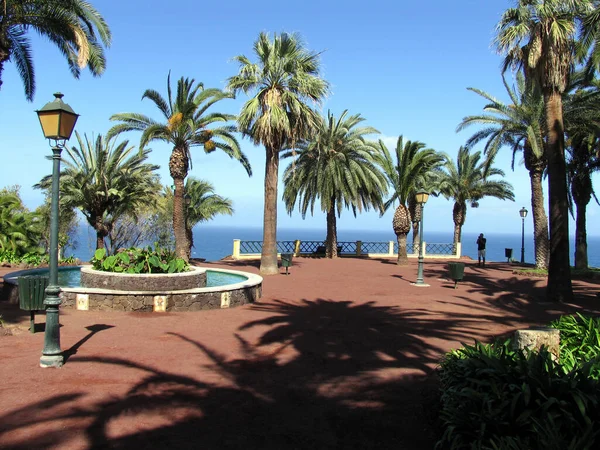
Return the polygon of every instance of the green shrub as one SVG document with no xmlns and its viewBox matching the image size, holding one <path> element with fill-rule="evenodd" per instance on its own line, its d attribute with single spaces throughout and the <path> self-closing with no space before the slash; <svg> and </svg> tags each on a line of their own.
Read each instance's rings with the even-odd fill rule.
<svg viewBox="0 0 600 450">
<path fill-rule="evenodd" d="M 553 360 L 552 356 L 544 349 L 538 353 L 533 352 L 525 354 L 512 348 L 511 341 L 506 341 L 487 345 L 476 343 L 448 353 L 441 364 L 442 401 L 441 418 L 445 430 L 438 444 L 437 448 L 466 449 L 561 449 L 592 449 L 600 429 L 600 407 L 599 403 L 600 385 L 591 376 L 594 364 L 583 364 L 569 371 Z"/>
<path fill-rule="evenodd" d="M 600 318 L 596 317 L 587 317 L 578 313 L 575 315 L 565 315 L 554 321 L 549 326 L 560 330 L 560 359 L 561 363 L 566 370 L 571 370 L 586 363 L 591 364 L 591 375 L 595 380 L 600 380 Z"/>
<path fill-rule="evenodd" d="M 114 255 L 107 256 L 105 249 L 97 249 L 91 261 L 93 269 L 109 272 L 132 273 L 178 273 L 187 271 L 189 266 L 182 258 L 177 258 L 173 251 L 161 248 L 157 246 L 154 250 L 150 246 L 146 248 L 137 248 L 121 249 Z"/>
</svg>

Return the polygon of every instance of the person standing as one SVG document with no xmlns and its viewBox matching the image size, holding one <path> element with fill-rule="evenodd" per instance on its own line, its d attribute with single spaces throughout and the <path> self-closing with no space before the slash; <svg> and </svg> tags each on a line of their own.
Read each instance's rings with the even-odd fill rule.
<svg viewBox="0 0 600 450">
<path fill-rule="evenodd" d="M 485 238 L 483 233 L 481 233 L 476 241 L 478 246 L 478 266 L 481 266 L 482 260 L 483 262 L 483 267 L 485 267 L 485 263 L 486 243 L 486 238 Z"/>
</svg>

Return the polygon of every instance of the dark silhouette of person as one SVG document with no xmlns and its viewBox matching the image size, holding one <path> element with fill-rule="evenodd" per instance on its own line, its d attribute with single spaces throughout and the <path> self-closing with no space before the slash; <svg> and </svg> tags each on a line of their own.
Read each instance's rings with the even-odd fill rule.
<svg viewBox="0 0 600 450">
<path fill-rule="evenodd" d="M 485 267 L 486 242 L 487 241 L 483 233 L 481 233 L 476 241 L 478 246 L 478 266 L 481 266 L 482 260 L 483 262 L 483 267 Z"/>
</svg>

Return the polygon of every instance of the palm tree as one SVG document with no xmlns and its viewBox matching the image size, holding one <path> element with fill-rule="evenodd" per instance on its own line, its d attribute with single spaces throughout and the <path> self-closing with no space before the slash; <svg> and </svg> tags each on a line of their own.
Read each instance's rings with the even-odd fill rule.
<svg viewBox="0 0 600 450">
<path fill-rule="evenodd" d="M 93 75 L 98 76 L 103 73 L 106 65 L 103 46 L 108 47 L 111 42 L 111 33 L 103 17 L 90 3 L 80 0 L 2 0 L 0 4 L 0 89 L 2 85 L 2 72 L 6 61 L 14 62 L 23 82 L 27 100 L 32 102 L 35 92 L 35 77 L 32 54 L 28 32 L 33 30 L 56 45 L 67 61 L 72 74 L 75 78 L 79 77 L 81 69 L 88 67 Z"/>
<path fill-rule="evenodd" d="M 186 231 L 190 245 L 188 252 L 188 259 L 191 255 L 191 250 L 194 246 L 192 229 L 196 224 L 209 221 L 219 214 L 229 215 L 233 215 L 234 211 L 231 200 L 214 193 L 214 187 L 209 181 L 198 179 L 194 177 L 189 177 L 186 181 L 185 187 L 186 221 Z M 172 206 L 173 190 L 167 186 L 164 194 L 167 198 L 166 205 Z"/>
<path fill-rule="evenodd" d="M 146 163 L 150 150 L 138 151 L 125 140 L 119 144 L 100 135 L 93 141 L 84 135 L 84 139 L 76 132 L 78 147 L 65 148 L 66 158 L 62 159 L 65 168 L 61 171 L 61 202 L 67 207 L 75 207 L 80 209 L 87 221 L 96 230 L 96 248 L 105 248 L 104 238 L 109 235 L 116 220 L 125 213 L 134 213 L 137 208 L 152 202 L 159 186 L 156 171 L 160 167 Z M 51 175 L 47 175 L 34 187 L 48 189 L 51 183 Z"/>
<path fill-rule="evenodd" d="M 524 75 L 518 71 L 516 79 L 516 86 L 511 88 L 502 74 L 503 83 L 512 103 L 506 104 L 484 91 L 473 88 L 467 88 L 490 102 L 485 105 L 483 114 L 465 117 L 457 127 L 458 132 L 472 125 L 480 125 L 484 127 L 471 136 L 465 145 L 470 148 L 482 140 L 486 140 L 485 153 L 496 152 L 501 146 L 507 146 L 512 149 L 513 154 L 512 165 L 513 171 L 516 152 L 522 152 L 525 166 L 529 172 L 531 191 L 531 201 L 533 214 L 535 253 L 536 267 L 543 269 L 547 268 L 548 252 L 548 221 L 545 209 L 542 180 L 547 163 L 544 152 L 544 137 L 543 122 L 544 107 L 542 95 L 534 86 L 527 86 Z"/>
<path fill-rule="evenodd" d="M 569 189 L 569 204 L 572 212 L 573 203 L 576 209 L 575 252 L 575 268 L 584 269 L 588 267 L 586 217 L 587 206 L 593 196 L 598 201 L 595 194 L 592 181 L 592 174 L 600 169 L 600 160 L 599 155 L 600 141 L 598 137 L 600 133 L 600 110 L 597 105 L 600 97 L 600 82 L 596 80 L 586 84 L 583 72 L 575 72 L 571 78 L 571 91 L 564 96 L 565 111 L 564 116 L 567 139 L 567 182 Z"/>
<path fill-rule="evenodd" d="M 185 191 L 184 182 L 191 167 L 191 159 L 190 148 L 194 146 L 202 146 L 207 154 L 219 149 L 230 157 L 239 161 L 250 176 L 252 172 L 248 159 L 241 151 L 237 140 L 234 135 L 236 127 L 226 123 L 235 119 L 232 115 L 216 112 L 207 113 L 208 109 L 216 103 L 224 99 L 234 98 L 232 94 L 226 93 L 218 89 L 204 89 L 202 82 L 197 84 L 194 80 L 182 77 L 178 80 L 176 94 L 172 97 L 170 73 L 167 79 L 167 99 L 163 98 L 157 91 L 148 89 L 144 92 L 142 99 L 147 98 L 155 104 L 164 117 L 165 122 L 158 122 L 147 116 L 136 113 L 122 113 L 111 116 L 110 120 L 122 122 L 109 130 L 109 136 L 133 130 L 141 131 L 140 149 L 144 149 L 147 144 L 155 140 L 163 141 L 173 145 L 169 163 L 169 169 L 175 188 L 173 200 L 173 228 L 175 239 L 175 249 L 177 256 L 186 259 L 190 246 L 186 236 L 184 196 Z"/>
<path fill-rule="evenodd" d="M 411 203 L 418 189 L 423 188 L 431 188 L 435 175 L 445 160 L 444 155 L 432 149 L 425 148 L 425 144 L 418 141 L 403 141 L 403 136 L 400 136 L 397 141 L 394 160 L 385 144 L 380 140 L 375 145 L 379 151 L 376 155 L 376 161 L 382 169 L 392 189 L 392 196 L 384 203 L 383 212 L 387 211 L 395 202 L 400 202 L 393 217 L 392 226 L 397 237 L 398 247 L 398 255 L 397 264 L 403 265 L 408 263 L 406 240 L 411 228 L 411 212 L 406 202 Z M 415 211 L 415 215 L 421 212 Z"/>
<path fill-rule="evenodd" d="M 503 200 L 514 200 L 513 188 L 510 184 L 504 181 L 490 180 L 491 177 L 497 176 L 504 177 L 504 171 L 493 167 L 494 155 L 490 154 L 481 162 L 482 152 L 471 153 L 467 147 L 460 147 L 457 157 L 456 164 L 448 157 L 444 166 L 444 172 L 439 181 L 438 188 L 441 194 L 447 199 L 453 199 L 455 203 L 453 209 L 454 233 L 453 242 L 455 246 L 461 241 L 462 227 L 465 223 L 468 203 L 473 207 L 479 207 L 479 201 L 485 197 L 493 197 Z"/>
<path fill-rule="evenodd" d="M 363 210 L 369 210 L 371 206 L 381 211 L 383 204 L 382 198 L 387 192 L 386 180 L 374 160 L 374 149 L 365 139 L 365 135 L 379 133 L 375 128 L 358 126 L 365 120 L 358 114 L 349 116 L 346 109 L 337 120 L 330 111 L 327 117 L 322 118 L 315 136 L 311 139 L 300 143 L 297 150 L 286 153 L 284 157 L 297 157 L 286 169 L 283 176 L 284 186 L 283 197 L 289 214 L 291 214 L 297 202 L 304 219 L 308 210 L 313 214 L 315 203 L 320 200 L 321 210 L 326 213 L 327 226 L 326 245 L 326 257 L 337 258 L 337 235 L 336 212 L 339 217 L 344 207 L 352 209 L 354 215 Z"/>
<path fill-rule="evenodd" d="M 254 64 L 247 56 L 241 55 L 234 57 L 240 66 L 238 74 L 228 79 L 228 89 L 234 92 L 255 93 L 244 105 L 238 117 L 239 128 L 244 135 L 250 137 L 255 145 L 264 144 L 266 155 L 264 193 L 263 238 L 260 273 L 265 275 L 278 273 L 277 258 L 277 199 L 279 162 L 280 152 L 285 148 L 293 148 L 296 143 L 309 138 L 320 122 L 319 113 L 308 106 L 308 102 L 319 104 L 328 92 L 328 83 L 319 77 L 319 54 L 306 50 L 298 35 L 283 33 L 274 35 L 272 40 L 267 33 L 261 33 L 254 45 L 254 52 L 257 60 Z"/>
<path fill-rule="evenodd" d="M 527 78 L 539 86 L 544 97 L 546 133 L 546 154 L 548 159 L 550 228 L 550 252 L 547 291 L 547 298 L 552 301 L 571 301 L 573 296 L 570 272 L 568 220 L 568 197 L 567 193 L 562 95 L 566 90 L 569 76 L 575 56 L 575 37 L 583 16 L 591 10 L 593 2 L 586 0 L 518 0 L 516 7 L 508 9 L 502 16 L 497 26 L 496 46 L 500 53 L 505 54 L 504 71 L 510 67 L 522 68 Z"/>
</svg>

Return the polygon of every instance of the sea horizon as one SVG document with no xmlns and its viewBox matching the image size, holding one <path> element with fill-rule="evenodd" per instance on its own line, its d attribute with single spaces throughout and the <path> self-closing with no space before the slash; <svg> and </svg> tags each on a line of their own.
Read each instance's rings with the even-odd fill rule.
<svg viewBox="0 0 600 450">
<path fill-rule="evenodd" d="M 218 261 L 232 254 L 233 244 L 234 239 L 262 241 L 262 227 L 211 226 L 203 224 L 195 227 L 193 233 L 195 246 L 192 250 L 192 258 L 202 258 L 208 261 Z M 483 232 L 487 239 L 486 259 L 488 262 L 505 261 L 505 248 L 513 248 L 512 258 L 520 261 L 521 249 L 521 235 L 512 233 Z M 338 229 L 338 241 L 344 241 L 383 242 L 396 241 L 396 237 L 390 226 L 390 231 L 380 230 Z M 95 248 L 95 232 L 86 224 L 81 224 L 76 236 L 77 245 L 76 249 L 66 248 L 65 256 L 74 256 L 83 261 L 90 261 Z M 301 228 L 282 228 L 277 231 L 277 240 L 294 240 L 298 239 L 312 241 L 325 240 L 326 234 L 325 229 Z M 477 259 L 477 247 L 476 240 L 479 232 L 466 231 L 462 233 L 462 255 Z M 600 236 L 588 236 L 588 262 L 590 267 L 600 267 Z M 453 232 L 440 232 L 424 230 L 424 241 L 428 243 L 452 243 L 453 237 Z M 525 262 L 534 263 L 534 254 L 533 237 L 525 234 Z M 574 243 L 574 237 L 570 236 L 570 258 L 573 265 Z M 407 242 L 412 244 L 412 233 L 409 233 Z"/>
</svg>

